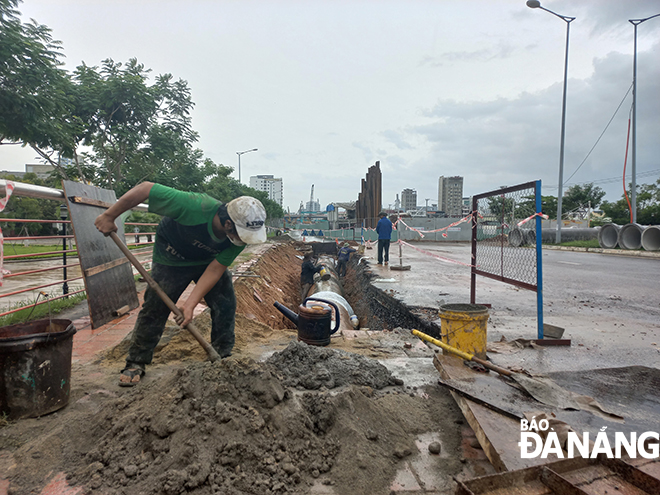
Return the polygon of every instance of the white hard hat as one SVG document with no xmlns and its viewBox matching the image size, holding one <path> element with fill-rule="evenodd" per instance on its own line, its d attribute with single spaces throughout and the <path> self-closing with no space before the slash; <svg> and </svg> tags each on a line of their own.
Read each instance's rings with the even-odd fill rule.
<svg viewBox="0 0 660 495">
<path fill-rule="evenodd" d="M 227 205 L 227 211 L 236 228 L 238 235 L 243 242 L 247 244 L 255 244 L 265 242 L 267 237 L 265 226 L 266 212 L 261 202 L 255 198 L 247 196 L 242 196 L 230 201 Z"/>
</svg>

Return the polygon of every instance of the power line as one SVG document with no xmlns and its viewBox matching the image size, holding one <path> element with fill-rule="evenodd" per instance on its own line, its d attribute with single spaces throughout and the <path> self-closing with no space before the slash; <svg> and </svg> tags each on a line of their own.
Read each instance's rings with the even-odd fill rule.
<svg viewBox="0 0 660 495">
<path fill-rule="evenodd" d="M 570 177 L 563 182 L 565 186 L 569 181 L 580 169 L 594 150 L 614 119 L 619 110 L 630 92 L 633 86 L 632 82 L 627 91 L 611 118 L 598 138 L 593 146 L 580 164 Z"/>
<path fill-rule="evenodd" d="M 603 184 L 617 182 L 622 180 L 621 176 L 616 176 L 618 177 L 614 177 L 592 180 L 587 180 L 587 181 L 571 183 L 573 185 L 585 184 L 589 183 L 598 184 Z M 641 177 L 656 176 L 660 175 L 660 169 L 656 169 L 640 173 L 637 173 L 637 177 Z M 547 186 L 542 186 L 543 188 L 552 189 L 557 189 L 557 185 L 551 185 Z M 625 178 L 632 178 L 632 174 L 627 174 Z"/>
</svg>

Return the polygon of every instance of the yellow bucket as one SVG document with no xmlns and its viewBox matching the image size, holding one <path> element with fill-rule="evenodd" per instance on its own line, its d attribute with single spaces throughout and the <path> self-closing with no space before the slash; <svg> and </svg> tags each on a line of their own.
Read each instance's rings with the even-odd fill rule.
<svg viewBox="0 0 660 495">
<path fill-rule="evenodd" d="M 486 359 L 487 328 L 487 323 L 489 316 L 488 307 L 482 305 L 472 304 L 447 304 L 440 307 L 441 329 L 441 340 L 447 344 L 460 350 L 474 355 L 479 358 Z"/>
</svg>

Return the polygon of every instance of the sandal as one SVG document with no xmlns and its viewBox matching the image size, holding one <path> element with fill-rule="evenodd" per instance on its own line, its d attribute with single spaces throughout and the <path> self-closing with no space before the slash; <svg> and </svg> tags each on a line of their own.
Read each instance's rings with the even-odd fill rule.
<svg viewBox="0 0 660 495">
<path fill-rule="evenodd" d="M 120 379 L 118 385 L 122 387 L 132 387 L 138 384 L 143 376 L 147 373 L 146 372 L 143 364 L 132 363 L 129 365 L 128 363 L 126 366 L 121 372 Z M 129 380 L 122 380 L 125 376 Z"/>
</svg>

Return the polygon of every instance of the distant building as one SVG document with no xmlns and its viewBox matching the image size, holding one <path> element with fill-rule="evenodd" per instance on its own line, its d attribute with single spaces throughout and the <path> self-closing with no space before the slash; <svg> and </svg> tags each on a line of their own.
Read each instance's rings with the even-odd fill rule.
<svg viewBox="0 0 660 495">
<path fill-rule="evenodd" d="M 458 176 L 448 177 L 440 176 L 438 183 L 438 210 L 444 211 L 447 216 L 452 217 L 457 217 L 462 215 L 463 207 L 462 201 L 463 185 L 463 177 Z"/>
<path fill-rule="evenodd" d="M 403 211 L 416 210 L 417 208 L 417 194 L 416 190 L 412 189 L 404 189 L 401 194 L 401 207 Z"/>
<path fill-rule="evenodd" d="M 23 178 L 25 174 L 32 173 L 36 175 L 40 179 L 45 179 L 49 178 L 50 174 L 54 169 L 54 167 L 50 165 L 42 164 L 25 164 L 25 171 L 12 171 L 4 170 L 0 171 L 0 177 L 4 177 L 9 175 L 13 175 L 17 178 Z"/>
<path fill-rule="evenodd" d="M 272 175 L 258 175 L 250 177 L 250 187 L 257 190 L 266 192 L 268 195 L 268 199 L 277 202 L 281 207 L 283 204 L 283 184 L 281 178 L 276 178 Z"/>
<path fill-rule="evenodd" d="M 318 212 L 323 211 L 320 204 L 320 200 L 313 200 L 312 201 L 308 201 L 305 205 L 306 211 L 311 212 Z"/>
<path fill-rule="evenodd" d="M 54 170 L 53 166 L 45 164 L 25 164 L 25 173 L 32 173 L 36 174 L 39 179 L 47 179 L 50 175 L 50 173 Z"/>
<path fill-rule="evenodd" d="M 473 199 L 471 195 L 470 197 L 466 197 L 462 198 L 462 216 L 464 217 L 470 214 L 472 207 L 472 205 Z"/>
</svg>

